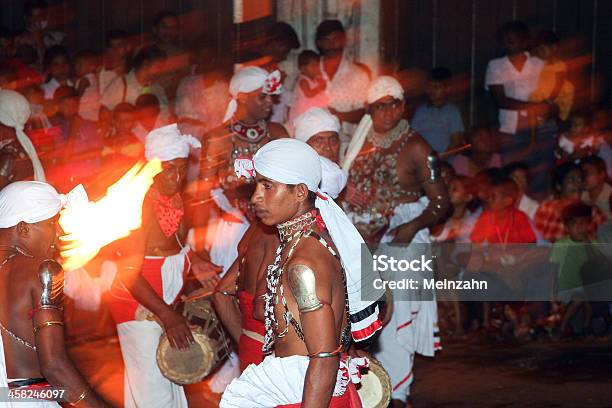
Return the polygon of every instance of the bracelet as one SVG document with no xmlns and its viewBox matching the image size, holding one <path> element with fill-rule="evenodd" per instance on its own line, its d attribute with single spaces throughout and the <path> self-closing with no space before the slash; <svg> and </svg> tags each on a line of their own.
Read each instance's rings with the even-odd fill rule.
<svg viewBox="0 0 612 408">
<path fill-rule="evenodd" d="M 70 403 L 71 406 L 75 406 L 81 402 L 85 399 L 88 393 L 88 391 L 86 388 L 80 395 L 75 402 Z"/>
<path fill-rule="evenodd" d="M 51 326 L 56 325 L 60 326 L 64 326 L 64 322 L 62 321 L 47 321 L 43 322 L 34 327 L 33 332 L 35 333 L 42 328 Z"/>
<path fill-rule="evenodd" d="M 309 359 L 318 358 L 325 358 L 336 357 L 340 355 L 344 345 L 340 345 L 337 349 L 331 352 L 322 352 L 310 354 L 308 354 Z"/>
</svg>

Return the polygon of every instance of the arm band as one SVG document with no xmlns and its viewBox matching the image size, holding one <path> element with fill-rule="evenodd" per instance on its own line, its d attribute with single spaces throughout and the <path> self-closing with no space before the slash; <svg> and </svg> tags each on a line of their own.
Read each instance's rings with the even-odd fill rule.
<svg viewBox="0 0 612 408">
<path fill-rule="evenodd" d="M 40 323 L 34 327 L 33 332 L 36 333 L 41 329 L 47 327 L 54 326 L 52 325 L 64 326 L 64 322 L 62 321 L 47 321 Z"/>
</svg>

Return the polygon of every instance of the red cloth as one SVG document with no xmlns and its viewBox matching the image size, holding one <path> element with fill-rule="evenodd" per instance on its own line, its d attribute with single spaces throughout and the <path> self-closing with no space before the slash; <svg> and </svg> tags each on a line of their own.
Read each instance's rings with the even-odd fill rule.
<svg viewBox="0 0 612 408">
<path fill-rule="evenodd" d="M 504 215 L 486 209 L 482 214 L 481 214 L 473 228 L 470 238 L 472 243 L 483 243 L 485 242 L 493 244 L 518 243 L 534 243 L 537 239 L 526 214 L 515 208 L 506 210 Z"/>
<path fill-rule="evenodd" d="M 109 308 L 115 322 L 117 324 L 135 320 L 135 313 L 139 303 L 135 300 L 127 289 L 117 280 L 111 289 L 110 295 Z M 166 258 L 160 258 L 145 258 L 142 267 L 141 274 L 149 283 L 155 292 L 163 299 L 163 291 L 161 269 Z M 189 262 L 185 262 L 183 273 L 183 282 L 189 270 Z"/>
<path fill-rule="evenodd" d="M 568 235 L 562 219 L 562 213 L 564 208 L 569 205 L 581 201 L 576 198 L 562 198 L 560 199 L 549 199 L 543 202 L 538 208 L 534 217 L 535 226 L 541 232 L 543 237 L 550 242 L 554 242 Z M 598 207 L 592 207 L 592 214 L 591 233 L 595 233 L 598 227 L 606 221 L 607 217 Z"/>
<path fill-rule="evenodd" d="M 243 334 L 239 338 L 238 351 L 241 372 L 249 365 L 261 363 L 265 357 L 262 351 L 262 343 Z M 259 334 L 265 337 L 265 327 L 264 323 L 253 318 L 253 304 L 256 296 L 245 291 L 239 291 L 237 294 L 242 317 L 242 328 Z"/>
<path fill-rule="evenodd" d="M 349 382 L 349 383 L 345 392 L 342 396 L 333 397 L 330 403 L 329 408 L 363 408 L 355 386 L 353 383 Z M 277 408 L 297 408 L 301 407 L 301 403 L 295 403 L 297 404 L 292 404 L 277 406 Z"/>
<path fill-rule="evenodd" d="M 157 220 L 162 231 L 167 238 L 173 235 L 177 232 L 184 214 L 184 208 L 182 199 L 180 193 L 170 196 L 162 195 L 159 191 L 152 187 L 147 194 L 147 199 L 152 201 Z"/>
</svg>

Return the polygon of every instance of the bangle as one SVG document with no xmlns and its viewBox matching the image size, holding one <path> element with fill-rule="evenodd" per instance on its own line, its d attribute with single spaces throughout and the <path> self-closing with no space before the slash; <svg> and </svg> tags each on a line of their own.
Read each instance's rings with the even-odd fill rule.
<svg viewBox="0 0 612 408">
<path fill-rule="evenodd" d="M 71 406 L 75 406 L 81 402 L 85 399 L 88 393 L 88 391 L 86 388 L 80 395 L 75 402 L 70 403 Z"/>
<path fill-rule="evenodd" d="M 56 325 L 60 326 L 64 326 L 64 322 L 62 321 L 47 321 L 43 322 L 34 327 L 33 332 L 35 333 L 42 328 L 51 326 Z"/>
</svg>

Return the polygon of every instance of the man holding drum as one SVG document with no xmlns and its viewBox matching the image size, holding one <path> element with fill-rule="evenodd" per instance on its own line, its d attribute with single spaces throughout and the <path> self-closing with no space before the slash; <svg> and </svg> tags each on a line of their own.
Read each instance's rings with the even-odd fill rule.
<svg viewBox="0 0 612 408">
<path fill-rule="evenodd" d="M 355 341 L 366 340 L 381 328 L 376 301 L 383 293 L 362 293 L 360 255 L 362 239 L 344 213 L 328 195 L 319 190 L 321 179 L 321 163 L 318 153 L 306 144 L 295 139 L 280 139 L 269 143 L 260 149 L 252 159 L 236 160 L 237 176 L 256 177 L 256 189 L 251 199 L 257 214 L 264 224 L 278 227 L 280 241 L 274 264 L 268 268 L 266 280 L 265 309 L 266 334 L 264 341 L 264 351 L 270 353 L 274 347 L 274 356 L 267 356 L 261 364 L 250 366 L 228 386 L 221 400 L 221 407 L 361 407 L 351 377 L 357 378 L 358 366 L 366 364 L 366 359 L 347 360 L 344 353 L 351 334 Z M 274 384 L 267 382 L 262 378 L 270 378 Z"/>
<path fill-rule="evenodd" d="M 190 135 L 181 135 L 176 123 L 152 131 L 146 138 L 145 153 L 148 160 L 159 159 L 162 163 L 162 171 L 156 176 L 143 204 L 142 217 L 142 228 L 128 237 L 131 250 L 124 259 L 131 273 L 123 273 L 120 282 L 116 282 L 112 290 L 111 312 L 116 322 L 125 368 L 125 407 L 186 407 L 187 403 L 183 389 L 164 377 L 157 366 L 156 353 L 161 334 L 165 332 L 172 347 L 186 350 L 194 340 L 186 319 L 171 307 L 181 293 L 187 273 L 191 270 L 201 282 L 215 283 L 219 268 L 200 258 L 184 242 L 187 230 L 183 217 L 184 213 L 181 192 L 185 179 L 190 147 L 200 147 L 200 143 Z"/>
</svg>

